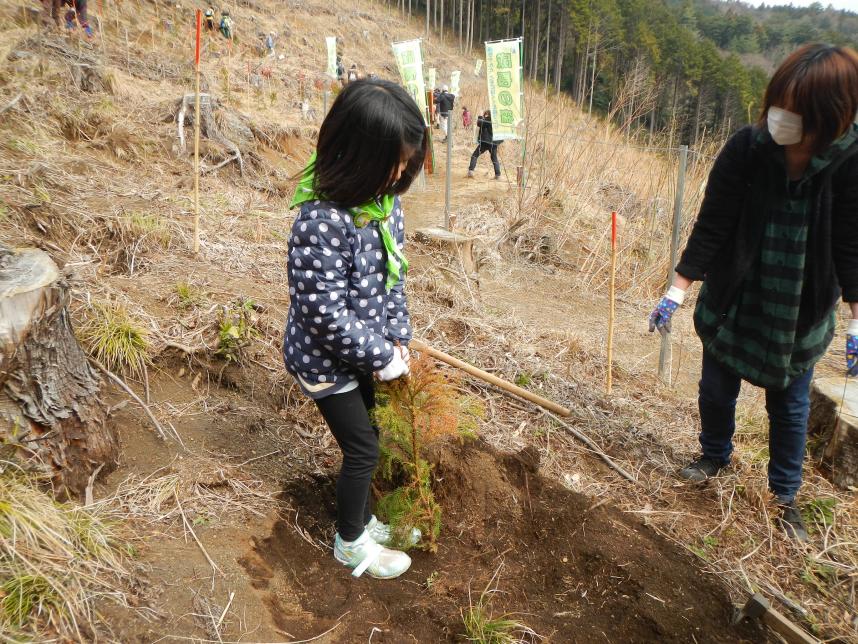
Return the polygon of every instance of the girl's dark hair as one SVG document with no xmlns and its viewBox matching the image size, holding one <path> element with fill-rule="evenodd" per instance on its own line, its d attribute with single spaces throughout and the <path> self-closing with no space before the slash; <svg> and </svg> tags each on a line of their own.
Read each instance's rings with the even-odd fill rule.
<svg viewBox="0 0 858 644">
<path fill-rule="evenodd" d="M 315 192 L 346 207 L 361 205 L 378 196 L 386 194 L 401 194 L 407 191 L 423 164 L 427 147 L 426 130 L 423 118 L 415 102 L 403 88 L 392 82 L 379 79 L 366 79 L 352 82 L 341 91 L 320 128 L 315 166 Z M 390 181 L 404 155 L 409 155 L 409 162 L 398 181 Z"/>
<path fill-rule="evenodd" d="M 774 74 L 766 90 L 759 124 L 765 128 L 767 113 L 770 107 L 776 106 L 801 115 L 804 135 L 812 137 L 815 150 L 821 151 L 846 132 L 858 114 L 858 54 L 852 48 L 818 44 L 807 44 L 795 51 L 785 60 Z"/>
</svg>

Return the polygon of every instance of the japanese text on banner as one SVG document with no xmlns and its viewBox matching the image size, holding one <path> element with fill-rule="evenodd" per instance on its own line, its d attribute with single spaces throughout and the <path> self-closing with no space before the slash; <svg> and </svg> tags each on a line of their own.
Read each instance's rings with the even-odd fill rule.
<svg viewBox="0 0 858 644">
<path fill-rule="evenodd" d="M 521 48 L 521 39 L 490 42 L 485 43 L 488 93 L 492 118 L 493 136 L 495 140 L 509 140 L 522 138 L 518 128 L 524 121 L 524 110 L 520 52 Z"/>
<path fill-rule="evenodd" d="M 415 40 L 400 42 L 392 44 L 393 52 L 396 59 L 403 85 L 412 97 L 426 120 L 427 106 L 420 38 Z"/>
<path fill-rule="evenodd" d="M 436 68 L 432 67 L 428 69 L 427 79 L 428 89 L 433 90 L 436 85 Z"/>
<path fill-rule="evenodd" d="M 460 90 L 460 82 L 461 72 L 457 70 L 451 73 L 450 87 L 450 91 L 453 95 L 458 97 Z"/>
<path fill-rule="evenodd" d="M 327 53 L 327 68 L 326 73 L 331 77 L 335 79 L 337 78 L 337 66 L 336 37 L 328 36 L 326 37 Z"/>
</svg>

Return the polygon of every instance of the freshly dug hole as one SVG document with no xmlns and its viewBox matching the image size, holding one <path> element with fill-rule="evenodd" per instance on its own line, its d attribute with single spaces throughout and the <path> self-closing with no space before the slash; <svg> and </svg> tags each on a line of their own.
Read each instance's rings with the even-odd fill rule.
<svg viewBox="0 0 858 644">
<path fill-rule="evenodd" d="M 257 541 L 242 562 L 258 588 L 267 593 L 266 601 L 280 627 L 299 638 L 321 632 L 340 619 L 337 642 L 365 642 L 373 625 L 381 625 L 385 641 L 454 641 L 463 631 L 460 610 L 468 605 L 468 588 L 478 595 L 502 562 L 504 567 L 491 605 L 496 614 L 511 613 L 541 635 L 559 642 L 722 642 L 765 641 L 765 634 L 754 624 L 731 627 L 732 609 L 727 589 L 715 578 L 700 571 L 687 553 L 671 544 L 636 519 L 569 490 L 537 474 L 538 459 L 534 450 L 505 456 L 480 441 L 463 445 L 452 443 L 434 450 L 429 459 L 434 465 L 435 493 L 443 508 L 443 525 L 437 555 L 412 550 L 413 567 L 398 580 L 380 581 L 365 577 L 356 580 L 334 560 L 329 549 L 335 516 L 335 477 L 320 475 L 287 481 L 282 497 L 285 509 L 268 538 Z"/>
</svg>

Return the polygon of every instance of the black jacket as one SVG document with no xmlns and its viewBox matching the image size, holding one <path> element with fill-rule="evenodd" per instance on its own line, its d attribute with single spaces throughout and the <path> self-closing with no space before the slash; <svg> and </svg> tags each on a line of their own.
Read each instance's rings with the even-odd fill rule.
<svg viewBox="0 0 858 644">
<path fill-rule="evenodd" d="M 707 303 L 714 312 L 725 313 L 735 297 L 744 276 L 758 257 L 760 243 L 765 232 L 769 175 L 765 155 L 777 153 L 777 147 L 766 134 L 761 142 L 757 141 L 758 130 L 749 125 L 732 136 L 718 156 L 710 173 L 701 208 L 676 271 L 691 280 L 705 280 L 707 287 Z M 846 302 L 858 302 L 858 144 L 854 144 L 813 179 L 813 215 L 808 235 L 804 285 L 798 326 L 808 328 L 829 313 L 841 293 Z"/>
<path fill-rule="evenodd" d="M 452 111 L 454 103 L 455 97 L 454 95 L 448 92 L 443 91 L 439 93 L 434 102 L 438 105 L 438 112 L 442 114 L 447 114 Z"/>
<path fill-rule="evenodd" d="M 477 120 L 477 126 L 479 129 L 479 138 L 478 140 L 480 144 L 489 144 L 493 143 L 493 131 L 491 119 L 481 116 L 479 116 Z"/>
</svg>

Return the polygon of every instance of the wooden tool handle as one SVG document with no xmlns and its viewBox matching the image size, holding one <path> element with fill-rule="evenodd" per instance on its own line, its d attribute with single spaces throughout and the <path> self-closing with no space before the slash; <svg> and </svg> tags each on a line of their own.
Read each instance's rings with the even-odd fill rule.
<svg viewBox="0 0 858 644">
<path fill-rule="evenodd" d="M 416 350 L 427 354 L 438 360 L 463 371 L 475 377 L 491 384 L 503 390 L 525 399 L 562 417 L 567 417 L 571 415 L 570 410 L 549 400 L 513 384 L 445 353 L 430 347 L 420 340 L 412 339 L 409 346 Z"/>
</svg>

